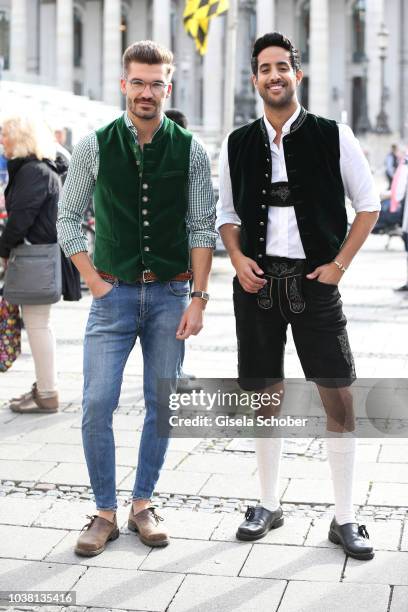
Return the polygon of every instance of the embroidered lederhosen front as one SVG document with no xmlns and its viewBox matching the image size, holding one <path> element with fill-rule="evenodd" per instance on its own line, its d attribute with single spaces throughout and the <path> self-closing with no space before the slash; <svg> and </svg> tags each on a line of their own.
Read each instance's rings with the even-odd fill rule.
<svg viewBox="0 0 408 612">
<path fill-rule="evenodd" d="M 257 301 L 259 307 L 266 310 L 272 308 L 273 304 L 272 290 L 274 281 L 285 285 L 285 295 L 291 312 L 295 314 L 301 314 L 305 309 L 306 305 L 302 290 L 302 279 L 305 267 L 305 261 L 301 259 L 297 260 L 285 261 L 281 258 L 276 258 L 267 256 L 263 265 L 264 271 L 263 277 L 268 281 L 261 290 L 257 293 Z"/>
</svg>

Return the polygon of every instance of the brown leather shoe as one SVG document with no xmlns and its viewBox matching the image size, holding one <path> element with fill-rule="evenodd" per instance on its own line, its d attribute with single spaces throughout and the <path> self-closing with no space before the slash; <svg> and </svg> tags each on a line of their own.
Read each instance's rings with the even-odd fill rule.
<svg viewBox="0 0 408 612">
<path fill-rule="evenodd" d="M 34 383 L 30 392 L 24 394 L 18 398 L 11 400 L 9 407 L 13 412 L 20 413 L 54 413 L 58 411 L 59 403 L 57 391 L 51 398 L 43 398 L 39 396 L 36 382 Z"/>
<path fill-rule="evenodd" d="M 25 399 L 29 399 L 32 395 L 32 391 L 34 386 L 36 386 L 36 382 L 35 384 L 34 382 L 29 392 L 24 393 L 19 396 L 10 399 L 10 404 L 18 402 L 20 402 Z"/>
<path fill-rule="evenodd" d="M 86 527 L 86 531 L 83 532 L 78 539 L 75 549 L 75 553 L 81 556 L 85 556 L 89 557 L 98 555 L 104 551 L 107 542 L 117 539 L 119 536 L 119 530 L 117 526 L 116 513 L 113 522 L 110 521 L 97 515 L 87 516 L 90 520 L 90 522 L 84 526 L 82 532 Z"/>
<path fill-rule="evenodd" d="M 128 523 L 128 530 L 138 533 L 141 541 L 148 546 L 157 547 L 167 546 L 170 541 L 167 531 L 158 527 L 159 521 L 163 521 L 164 519 L 156 513 L 154 507 L 150 507 L 134 515 L 133 506 L 132 504 L 131 506 Z"/>
</svg>

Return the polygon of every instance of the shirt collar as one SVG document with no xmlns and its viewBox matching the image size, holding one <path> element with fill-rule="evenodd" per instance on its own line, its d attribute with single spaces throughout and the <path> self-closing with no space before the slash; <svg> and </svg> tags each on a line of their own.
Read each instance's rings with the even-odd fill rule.
<svg viewBox="0 0 408 612">
<path fill-rule="evenodd" d="M 301 107 L 299 104 L 291 117 L 287 120 L 283 126 L 282 131 L 282 136 L 283 136 L 290 132 L 291 126 L 295 121 L 298 117 L 301 111 Z M 265 113 L 264 116 L 264 121 L 271 144 L 276 136 L 276 131 L 268 120 Z"/>
<path fill-rule="evenodd" d="M 137 130 L 136 128 L 129 117 L 126 110 L 125 110 L 124 115 L 124 120 L 126 125 L 135 136 L 137 139 L 138 133 L 137 135 Z M 164 115 L 162 115 L 160 124 L 159 125 L 155 131 L 153 135 L 153 136 L 159 131 L 163 124 L 164 120 Z"/>
</svg>

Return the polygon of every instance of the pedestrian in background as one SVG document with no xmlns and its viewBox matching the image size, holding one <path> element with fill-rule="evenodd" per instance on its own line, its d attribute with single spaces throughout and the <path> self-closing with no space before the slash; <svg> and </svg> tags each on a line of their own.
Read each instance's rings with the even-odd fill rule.
<svg viewBox="0 0 408 612">
<path fill-rule="evenodd" d="M 54 129 L 54 135 L 56 143 L 56 158 L 58 159 L 62 158 L 65 162 L 68 168 L 71 158 L 71 153 L 68 149 L 66 145 L 67 137 L 67 129 L 61 126 L 55 126 Z M 64 184 L 67 172 L 67 170 L 61 177 L 62 185 Z"/>
<path fill-rule="evenodd" d="M 394 290 L 398 292 L 408 292 L 408 208 L 407 204 L 408 194 L 408 154 L 407 152 L 404 158 L 400 165 L 397 177 L 396 176 L 395 195 L 396 201 L 400 203 L 402 207 L 402 236 L 404 243 L 407 259 L 406 266 L 406 282 L 402 285 Z M 394 191 L 394 184 L 393 189 Z"/>
<path fill-rule="evenodd" d="M 188 122 L 187 118 L 180 110 L 176 109 L 169 109 L 165 111 L 165 115 L 170 119 L 183 128 L 186 129 L 188 128 Z"/>
<path fill-rule="evenodd" d="M 385 166 L 386 172 L 385 170 L 386 177 L 388 181 L 388 189 L 391 189 L 391 186 L 393 178 L 399 163 L 398 149 L 396 144 L 392 144 L 390 152 L 386 155 L 385 162 Z"/>
<path fill-rule="evenodd" d="M 7 166 L 9 179 L 5 192 L 5 203 L 8 216 L 6 226 L 0 238 L 0 255 L 6 266 L 11 250 L 26 241 L 34 245 L 57 243 L 56 221 L 58 201 L 61 187 L 60 174 L 66 172 L 68 166 L 61 160 L 56 163 L 56 145 L 53 134 L 46 124 L 39 120 L 15 116 L 4 120 L 2 136 L 4 153 L 8 161 Z M 9 406 L 12 411 L 22 413 L 49 413 L 58 411 L 58 398 L 56 368 L 56 345 L 50 319 L 51 304 L 43 305 L 22 305 L 22 314 L 35 368 L 36 380 L 29 392 L 11 400 Z"/>
</svg>

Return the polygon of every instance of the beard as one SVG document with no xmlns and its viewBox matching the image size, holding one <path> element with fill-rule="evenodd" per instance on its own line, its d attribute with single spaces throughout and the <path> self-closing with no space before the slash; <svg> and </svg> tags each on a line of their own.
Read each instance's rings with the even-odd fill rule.
<svg viewBox="0 0 408 612">
<path fill-rule="evenodd" d="M 138 99 L 134 99 L 127 97 L 126 101 L 127 109 L 130 113 L 137 117 L 141 119 L 150 120 L 155 118 L 159 116 L 161 112 L 161 105 L 153 100 L 146 100 L 145 102 L 151 105 L 149 109 L 143 110 L 141 107 L 142 102 L 144 102 L 144 98 Z"/>
<path fill-rule="evenodd" d="M 268 89 L 265 86 L 261 89 L 257 89 L 260 95 L 266 106 L 275 109 L 282 109 L 288 107 L 292 103 L 295 92 L 293 88 L 285 84 L 282 91 L 280 96 L 274 99 L 269 93 Z"/>
</svg>

